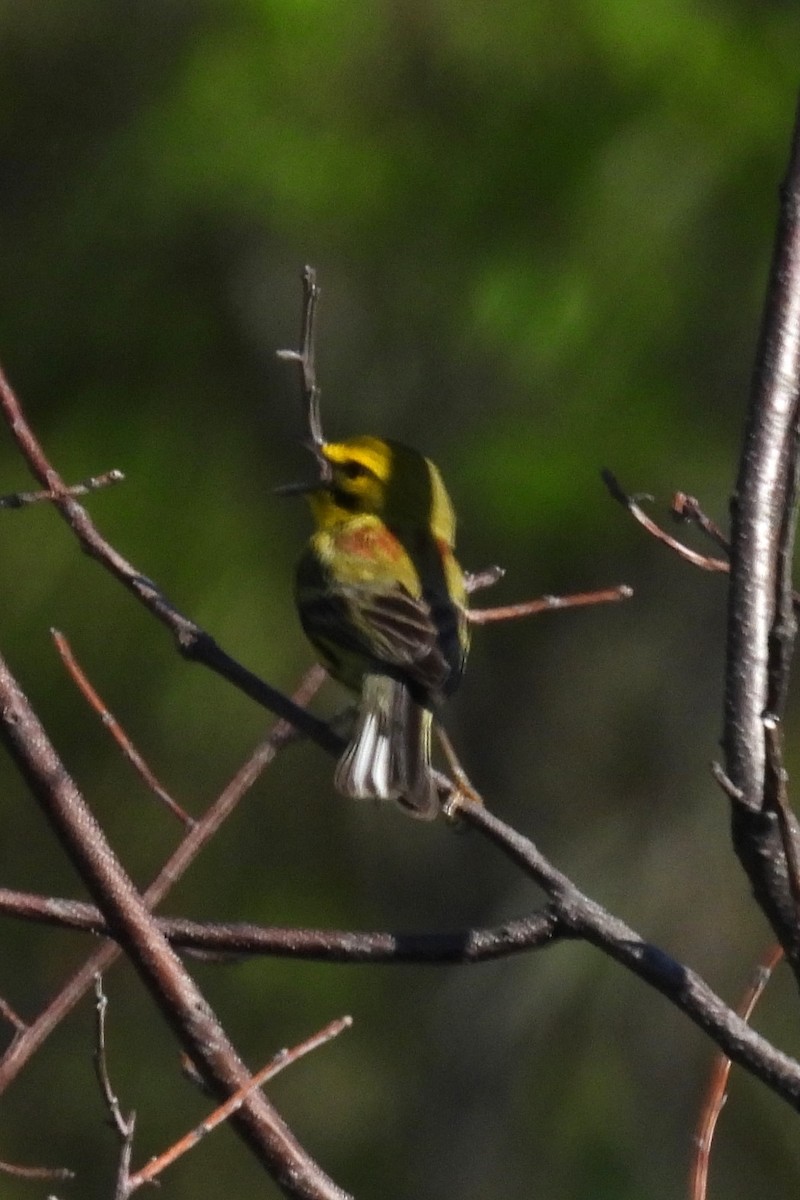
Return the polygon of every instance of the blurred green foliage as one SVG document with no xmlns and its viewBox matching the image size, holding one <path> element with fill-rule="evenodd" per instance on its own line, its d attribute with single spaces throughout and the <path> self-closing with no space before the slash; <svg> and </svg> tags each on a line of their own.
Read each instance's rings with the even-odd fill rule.
<svg viewBox="0 0 800 1200">
<path fill-rule="evenodd" d="M 312 659 L 292 612 L 291 567 L 309 527 L 305 511 L 271 491 L 304 470 L 295 379 L 273 352 L 297 341 L 302 263 L 315 264 L 323 287 L 319 353 L 324 421 L 330 433 L 377 432 L 409 440 L 438 460 L 460 510 L 462 561 L 508 567 L 496 602 L 627 581 L 637 592 L 629 604 L 481 630 L 449 723 L 469 771 L 495 810 L 531 835 L 580 885 L 733 998 L 768 936 L 729 851 L 725 808 L 706 771 L 719 734 L 725 588 L 648 541 L 605 496 L 597 471 L 607 464 L 631 490 L 690 490 L 722 521 L 731 489 L 797 83 L 800 9 L 776 0 L 493 0 L 139 0 L 6 0 L 0 9 L 0 356 L 55 464 L 70 480 L 119 466 L 128 482 L 88 502 L 104 534 L 250 668 L 288 689 Z M 271 961 L 191 966 L 253 1066 L 347 1010 L 354 1030 L 277 1081 L 270 1091 L 302 1140 L 358 1199 L 669 1200 L 682 1194 L 697 1104 L 712 1051 L 685 1019 L 588 947 L 574 945 L 477 969 L 345 968 Z M 2 647 L 134 878 L 146 882 L 178 837 L 68 683 L 47 635 L 57 625 L 157 773 L 192 812 L 202 811 L 262 734 L 266 716 L 216 678 L 179 660 L 160 627 L 78 550 L 52 511 L 3 514 Z M 541 897 L 483 843 L 337 799 L 323 754 L 301 744 L 271 769 L 165 906 L 171 912 L 289 924 L 439 930 L 530 912 Z M 116 1153 L 91 1073 L 92 1025 L 88 1002 L 56 1034 L 2 1101 L 0 1159 L 69 1164 L 80 1173 L 58 1196 L 108 1197 Z M 194 1123 L 207 1105 L 179 1075 L 174 1046 L 130 970 L 109 976 L 111 1068 L 124 1105 L 138 1109 L 140 1160 Z M 793 1117 L 759 1086 L 738 1078 L 719 1130 L 711 1193 L 736 1200 L 797 1190 L 798 1164 Z M 2 883 L 57 894 L 81 894 L 72 870 L 7 763 L 3 763 Z M 5 922 L 0 993 L 29 1017 L 87 952 L 84 939 Z M 230 1132 L 216 1135 L 164 1178 L 164 1195 L 180 1198 L 274 1193 Z M 779 979 L 758 1022 L 791 1050 L 795 999 Z M 3 492 L 30 485 L 9 436 L 2 441 Z M 3 1197 L 45 1196 L 46 1186 L 4 1180 Z"/>
</svg>

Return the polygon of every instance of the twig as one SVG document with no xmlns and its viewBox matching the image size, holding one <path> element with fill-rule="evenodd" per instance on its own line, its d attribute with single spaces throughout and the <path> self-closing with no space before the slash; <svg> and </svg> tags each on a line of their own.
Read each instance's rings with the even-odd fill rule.
<svg viewBox="0 0 800 1200">
<path fill-rule="evenodd" d="M 15 1011 L 9 1003 L 0 997 L 0 1016 L 8 1022 L 15 1030 L 17 1034 L 23 1034 L 27 1028 L 27 1024 Z"/>
<path fill-rule="evenodd" d="M 130 1182 L 130 1167 L 137 1114 L 132 1110 L 128 1116 L 124 1118 L 119 1100 L 111 1084 L 107 1061 L 106 1049 L 105 1030 L 108 1001 L 102 986 L 102 976 L 98 973 L 95 978 L 96 1047 L 94 1057 L 95 1070 L 105 1105 L 109 1113 L 111 1126 L 115 1129 L 120 1145 L 120 1159 L 117 1173 L 114 1200 L 126 1200 L 131 1193 Z"/>
<path fill-rule="evenodd" d="M 689 1200 L 706 1200 L 711 1147 L 717 1122 L 726 1100 L 727 1086 L 732 1064 L 730 1059 L 724 1054 L 717 1054 L 715 1058 L 705 1094 L 701 1105 L 689 1177 Z M 783 957 L 783 948 L 775 944 L 764 955 L 745 994 L 736 1009 L 738 1015 L 745 1021 L 749 1021 L 773 971 Z"/>
<path fill-rule="evenodd" d="M 75 1172 L 67 1168 L 27 1167 L 0 1161 L 0 1174 L 5 1174 L 22 1179 L 34 1181 L 38 1180 L 45 1181 L 65 1181 L 75 1178 Z"/>
<path fill-rule="evenodd" d="M 90 478 L 78 484 L 63 488 L 57 491 L 50 488 L 37 491 L 18 492 L 0 496 L 0 509 L 18 509 L 38 502 L 58 500 L 65 495 L 72 497 L 84 496 L 94 491 L 102 489 L 122 481 L 126 478 L 121 470 L 113 469 L 111 471 Z"/>
<path fill-rule="evenodd" d="M 123 1117 L 120 1102 L 111 1084 L 107 1061 L 105 1031 L 108 1001 L 103 989 L 102 976 L 98 973 L 95 977 L 95 987 L 96 1047 L 94 1055 L 95 1070 L 104 1100 L 113 1125 L 122 1139 L 129 1139 L 132 1135 L 136 1116 L 132 1113 L 129 1118 Z"/>
<path fill-rule="evenodd" d="M 601 473 L 601 477 L 613 499 L 627 509 L 637 522 L 641 525 L 654 537 L 668 546 L 682 557 L 703 570 L 714 572 L 727 573 L 730 566 L 727 561 L 700 554 L 685 545 L 667 533 L 645 513 L 639 501 L 653 499 L 648 495 L 630 495 L 623 490 L 613 473 L 605 468 Z"/>
<path fill-rule="evenodd" d="M 301 391 L 303 402 L 303 425 L 310 437 L 310 448 L 315 452 L 321 468 L 327 469 L 326 461 L 318 452 L 324 441 L 321 423 L 320 404 L 320 392 L 316 376 L 315 347 L 315 319 L 320 290 L 316 282 L 316 273 L 313 267 L 307 265 L 304 269 L 302 278 L 304 299 L 301 329 L 300 350 L 277 350 L 277 357 L 282 360 L 298 363 Z"/>
<path fill-rule="evenodd" d="M 695 525 L 720 549 L 728 556 L 730 552 L 730 543 L 727 537 L 716 523 L 704 513 L 697 499 L 682 492 L 676 492 L 672 499 L 670 510 L 675 520 L 681 523 L 690 523 Z"/>
<path fill-rule="evenodd" d="M 204 815 L 187 834 L 144 894 L 145 903 L 152 908 L 159 904 L 234 810 L 244 795 L 273 761 L 281 749 L 298 735 L 293 725 L 278 720 L 268 736 L 256 749 Z M 4 1091 L 60 1022 L 92 987 L 96 974 L 105 972 L 120 954 L 118 946 L 110 942 L 97 950 L 60 990 L 47 1006 L 13 1042 L 0 1061 L 0 1095 Z M 297 704 L 308 703 L 327 675 L 322 668 L 316 665 L 307 672 L 294 695 Z"/>
<path fill-rule="evenodd" d="M 613 588 L 561 596 L 550 595 L 526 602 L 489 609 L 468 609 L 465 616 L 471 623 L 479 624 L 516 619 L 536 615 L 542 612 L 617 602 L 628 599 L 633 596 L 633 589 L 627 585 L 620 585 Z"/>
<path fill-rule="evenodd" d="M 129 1178 L 128 1195 L 133 1194 L 142 1185 L 154 1182 L 163 1171 L 200 1142 L 205 1137 L 237 1111 L 250 1094 L 301 1058 L 332 1040 L 352 1025 L 352 1017 L 345 1016 L 331 1022 L 321 1030 L 293 1048 L 281 1051 L 223 1104 L 216 1109 L 195 1128 Z"/>
<path fill-rule="evenodd" d="M 464 584 L 467 595 L 493 586 L 503 578 L 506 572 L 504 568 L 494 565 L 477 572 L 464 572 Z"/>
<path fill-rule="evenodd" d="M 108 730 L 128 760 L 147 786 L 178 819 L 188 828 L 194 827 L 195 820 L 174 800 L 160 783 L 119 723 L 107 707 L 77 662 L 66 637 L 59 630 L 51 629 L 51 634 L 63 663 L 76 685 Z"/>
</svg>

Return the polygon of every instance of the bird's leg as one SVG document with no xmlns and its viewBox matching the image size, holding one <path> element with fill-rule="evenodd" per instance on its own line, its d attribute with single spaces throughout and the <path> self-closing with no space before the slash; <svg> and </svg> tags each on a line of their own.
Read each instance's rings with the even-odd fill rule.
<svg viewBox="0 0 800 1200">
<path fill-rule="evenodd" d="M 449 737 L 439 723 L 435 721 L 435 729 L 437 738 L 446 758 L 453 777 L 454 786 L 449 797 L 443 806 L 443 812 L 446 818 L 452 821 L 457 820 L 458 810 L 463 800 L 468 800 L 479 805 L 484 805 L 481 796 L 472 785 L 457 756 Z"/>
</svg>

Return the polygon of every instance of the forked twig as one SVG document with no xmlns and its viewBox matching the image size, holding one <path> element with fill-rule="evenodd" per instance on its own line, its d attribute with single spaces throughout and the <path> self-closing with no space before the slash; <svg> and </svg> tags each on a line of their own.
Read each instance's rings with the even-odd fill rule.
<svg viewBox="0 0 800 1200">
<path fill-rule="evenodd" d="M 730 564 L 724 560 L 700 554 L 670 535 L 648 516 L 641 506 L 641 501 L 654 499 L 649 495 L 632 495 L 625 492 L 611 470 L 605 469 L 601 473 L 601 477 L 613 499 L 627 509 L 637 522 L 641 525 L 654 537 L 668 546 L 682 557 L 701 569 L 712 572 L 728 573 Z"/>
<path fill-rule="evenodd" d="M 114 1200 L 126 1200 L 130 1194 L 130 1167 L 137 1114 L 132 1110 L 127 1117 L 123 1116 L 119 1100 L 111 1084 L 107 1061 L 105 1032 L 108 1001 L 102 986 L 102 976 L 98 973 L 95 977 L 95 989 L 96 1047 L 94 1055 L 95 1070 L 105 1105 L 109 1113 L 111 1124 L 117 1134 L 120 1145 L 120 1154 Z"/>
<path fill-rule="evenodd" d="M 331 1022 L 318 1032 L 291 1049 L 281 1051 L 246 1083 L 192 1130 L 177 1141 L 165 1151 L 152 1159 L 142 1168 L 129 1177 L 127 1195 L 131 1195 L 142 1185 L 155 1182 L 163 1171 L 191 1149 L 238 1110 L 251 1093 L 304 1056 L 332 1040 L 352 1025 L 352 1017 L 347 1015 Z"/>
<path fill-rule="evenodd" d="M 676 492 L 671 500 L 670 511 L 677 522 L 693 524 L 703 532 L 727 557 L 730 552 L 730 542 L 728 538 L 714 521 L 706 515 L 696 498 L 682 492 Z"/>
<path fill-rule="evenodd" d="M 732 1064 L 730 1058 L 723 1054 L 716 1054 L 706 1090 L 701 1106 L 694 1142 L 694 1151 L 690 1168 L 689 1183 L 689 1200 L 706 1200 L 711 1148 L 717 1122 L 727 1097 L 727 1086 Z M 738 1015 L 748 1022 L 775 968 L 783 958 L 782 946 L 775 944 L 764 954 L 749 986 L 736 1009 Z"/>
<path fill-rule="evenodd" d="M 62 661 L 74 682 L 91 707 L 97 714 L 125 756 L 146 785 L 167 808 L 176 817 L 189 829 L 197 823 L 169 794 L 157 779 L 120 724 L 107 707 L 76 660 L 66 636 L 52 627 L 50 631 Z"/>
<path fill-rule="evenodd" d="M 324 442 L 320 410 L 320 389 L 317 382 L 316 369 L 315 319 L 320 290 L 316 281 L 316 273 L 313 267 L 307 265 L 302 274 L 304 299 L 299 350 L 286 349 L 277 351 L 276 356 L 284 361 L 295 362 L 299 368 L 301 392 L 303 401 L 303 425 L 310 435 L 311 447 L 315 452 Z M 325 465 L 325 460 L 317 454 L 320 465 Z"/>
<path fill-rule="evenodd" d="M 0 997 L 0 1016 L 8 1022 L 14 1029 L 17 1035 L 24 1033 L 27 1028 L 26 1022 L 20 1017 L 9 1003 L 4 999 Z"/>
</svg>

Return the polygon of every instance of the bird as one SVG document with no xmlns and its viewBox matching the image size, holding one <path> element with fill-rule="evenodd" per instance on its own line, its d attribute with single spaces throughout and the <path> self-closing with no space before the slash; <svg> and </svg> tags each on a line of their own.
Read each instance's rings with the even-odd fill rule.
<svg viewBox="0 0 800 1200">
<path fill-rule="evenodd" d="M 319 480 L 278 490 L 306 493 L 316 527 L 298 562 L 295 579 L 295 599 L 302 627 L 330 675 L 360 696 L 352 736 L 335 770 L 334 785 L 341 794 L 358 799 L 393 800 L 411 817 L 432 820 L 441 809 L 431 763 L 431 735 L 435 709 L 459 686 L 469 646 L 465 579 L 454 553 L 456 522 L 453 506 L 436 465 L 422 454 L 398 441 L 365 435 L 338 442 L 322 442 L 313 448 L 321 467 Z"/>
</svg>

